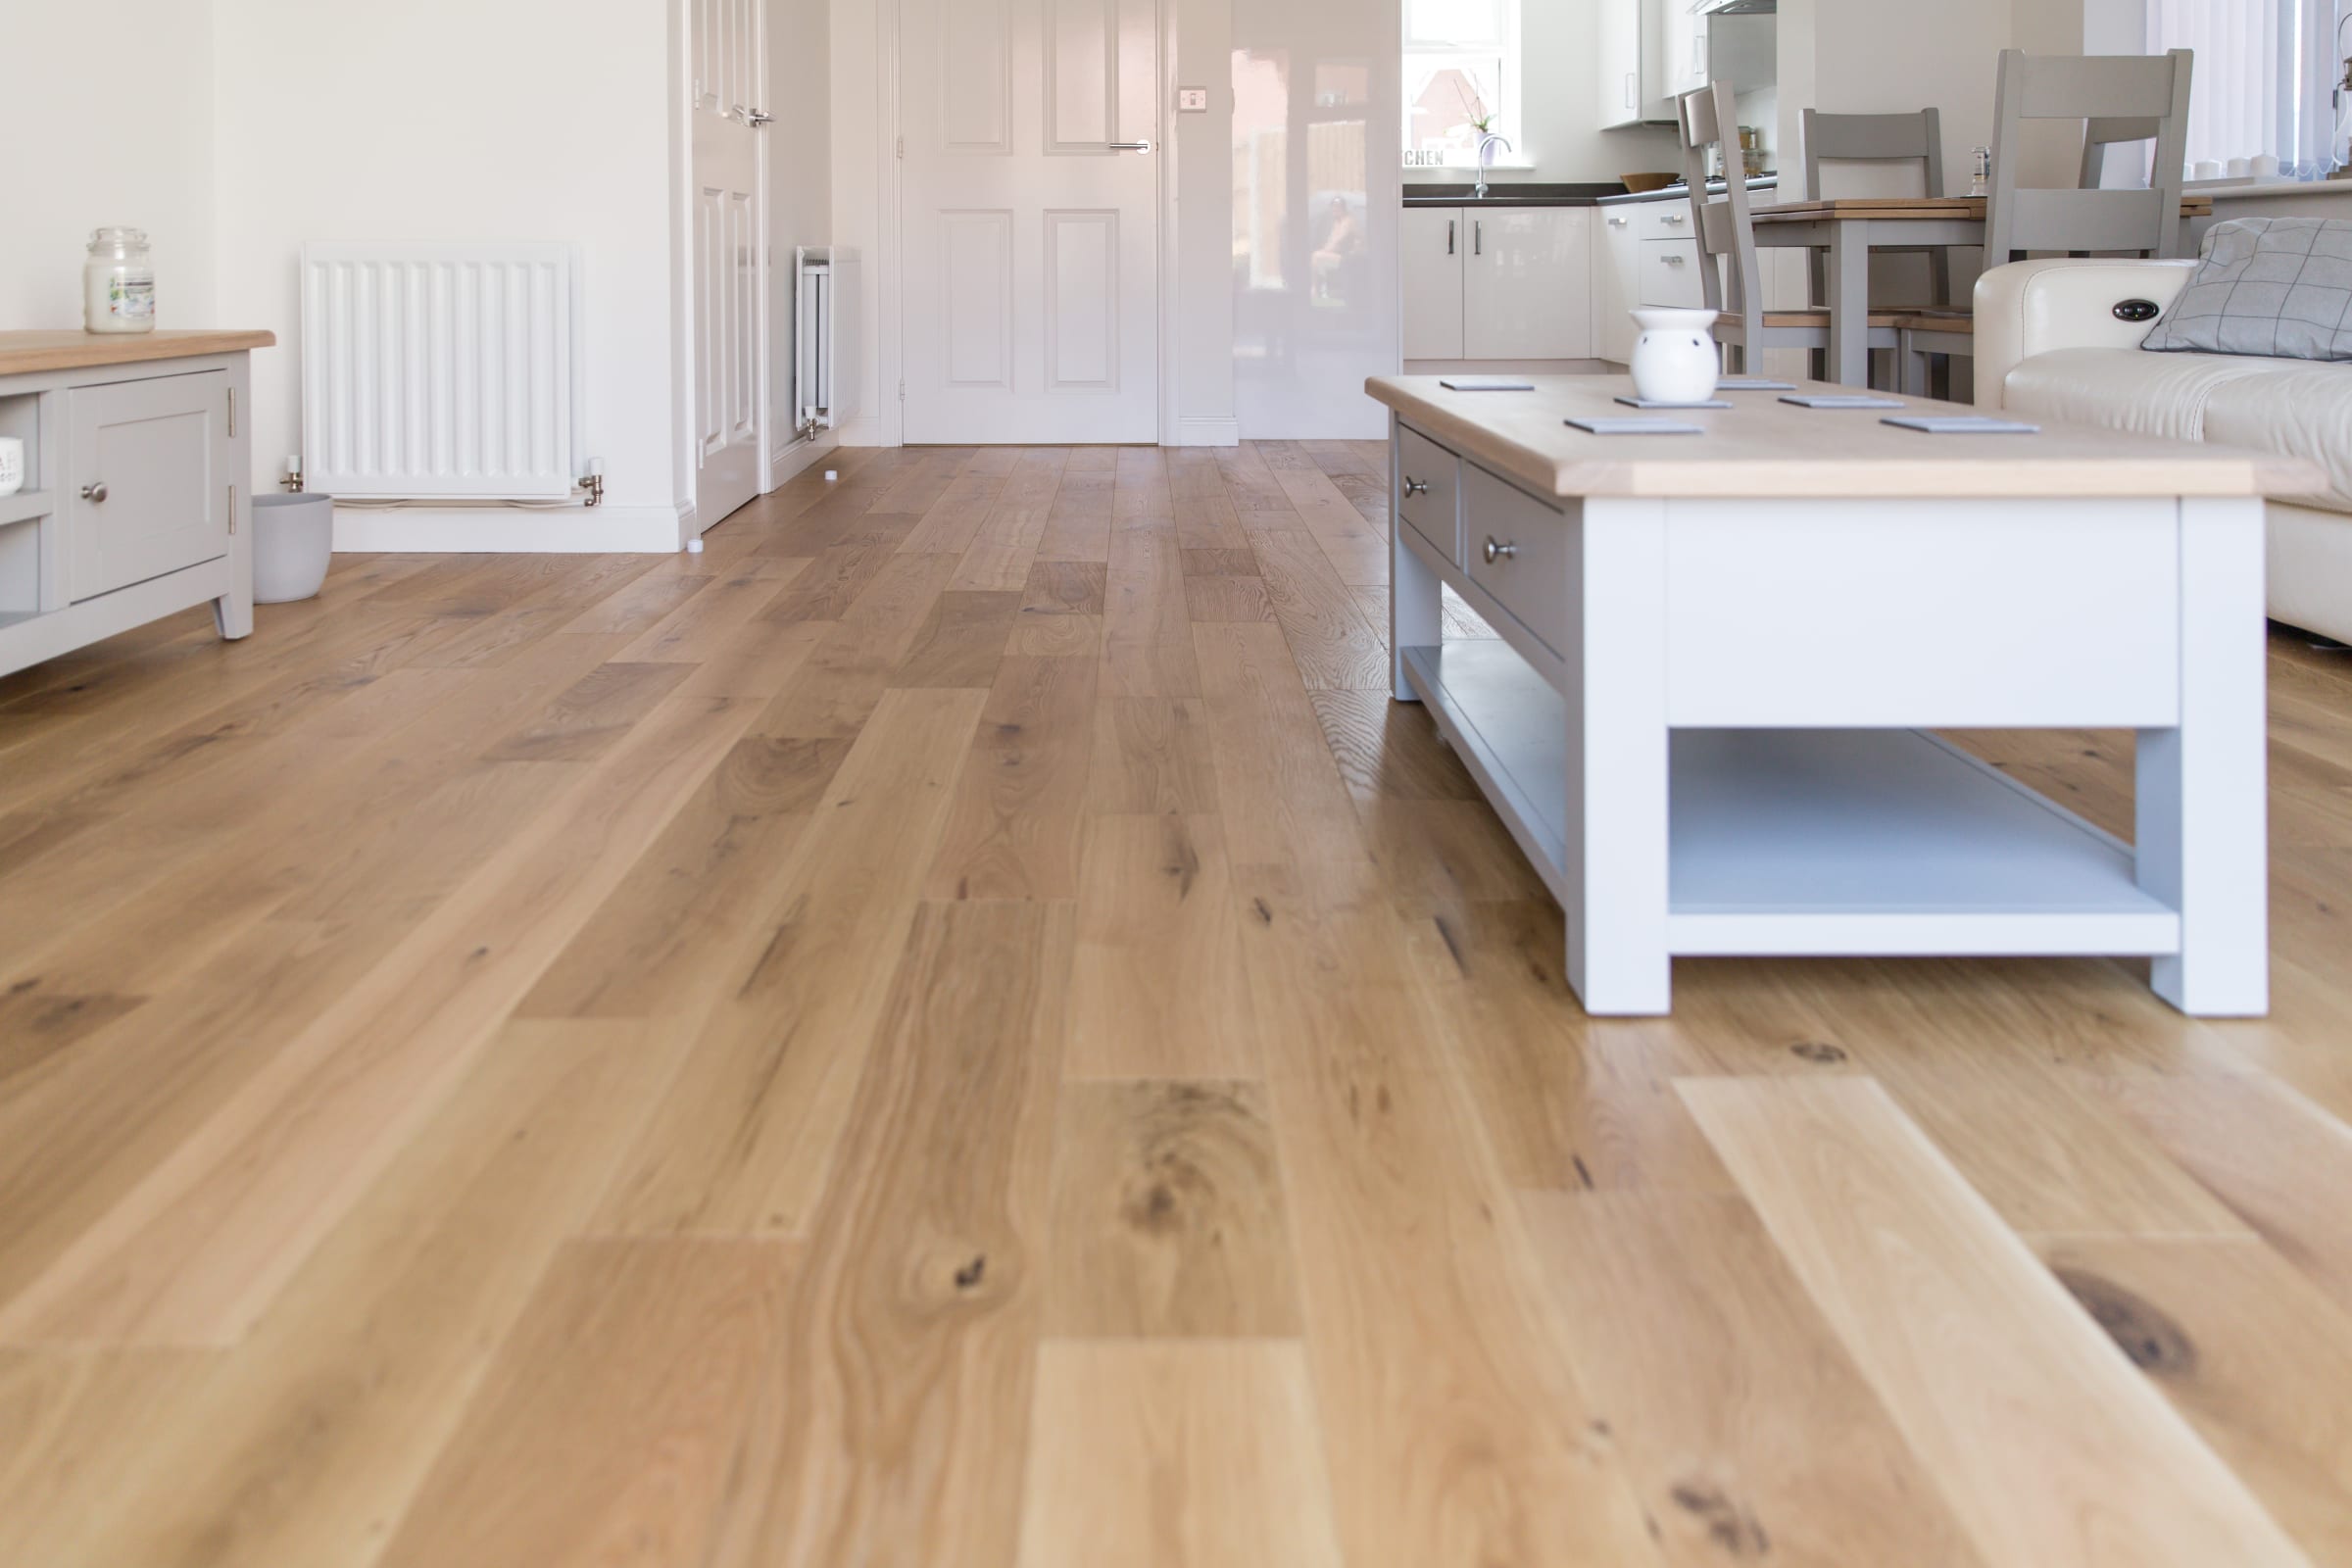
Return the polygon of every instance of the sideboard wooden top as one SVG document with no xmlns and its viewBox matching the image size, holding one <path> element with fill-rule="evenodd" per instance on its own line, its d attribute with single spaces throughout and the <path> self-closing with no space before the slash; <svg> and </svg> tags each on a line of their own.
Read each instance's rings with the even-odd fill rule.
<svg viewBox="0 0 2352 1568">
<path fill-rule="evenodd" d="M 264 330 L 159 330 L 143 333 L 93 333 L 77 330 L 0 330 L 0 376 L 30 372 L 99 367 L 236 352 L 274 345 L 274 333 Z"/>
<path fill-rule="evenodd" d="M 1730 410 L 1660 411 L 1654 416 L 1699 424 L 1704 434 L 1597 436 L 1563 424 L 1566 416 L 1639 416 L 1642 412 L 1613 401 L 1633 389 L 1626 375 L 1529 376 L 1533 392 L 1457 392 L 1442 388 L 1439 376 L 1371 377 L 1366 391 L 1417 429 L 1530 490 L 1558 497 L 1756 498 L 1844 496 L 1887 497 L 2231 496 L 2311 494 L 2328 487 L 2317 466 L 2301 459 L 2048 422 L 2034 435 L 1934 435 L 1883 425 L 1888 414 L 1965 415 L 1972 407 L 1906 397 L 1903 410 L 1813 410 L 1786 404 L 1772 391 L 1726 391 Z M 1804 381 L 1802 391 L 1851 394 L 1855 388 Z"/>
</svg>

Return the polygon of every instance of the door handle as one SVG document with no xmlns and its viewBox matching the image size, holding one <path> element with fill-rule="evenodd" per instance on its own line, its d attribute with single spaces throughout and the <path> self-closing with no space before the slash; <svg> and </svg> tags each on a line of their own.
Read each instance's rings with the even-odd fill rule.
<svg viewBox="0 0 2352 1568">
<path fill-rule="evenodd" d="M 108 499 L 109 493 L 108 487 L 102 480 L 81 486 L 79 492 L 80 498 L 95 504 L 102 504 Z"/>
<path fill-rule="evenodd" d="M 1473 252 L 1474 256 L 1483 255 L 1483 220 L 1474 220 L 1473 225 L 1474 235 L 1474 245 Z"/>
<path fill-rule="evenodd" d="M 772 122 L 774 117 L 754 109 L 748 112 L 744 122 L 751 128 L 760 128 Z"/>
<path fill-rule="evenodd" d="M 1446 254 L 1450 256 L 1455 254 L 1457 220 L 1449 220 L 1447 225 L 1447 235 Z"/>
<path fill-rule="evenodd" d="M 1148 154 L 1152 151 L 1153 143 L 1148 139 L 1129 141 L 1112 141 L 1104 144 L 1109 151 L 1131 151 Z"/>
</svg>

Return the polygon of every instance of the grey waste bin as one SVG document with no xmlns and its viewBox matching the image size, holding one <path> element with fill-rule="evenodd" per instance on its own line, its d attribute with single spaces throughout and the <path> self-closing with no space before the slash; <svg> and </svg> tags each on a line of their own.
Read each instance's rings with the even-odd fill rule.
<svg viewBox="0 0 2352 1568">
<path fill-rule="evenodd" d="M 254 532 L 253 568 L 255 602 L 269 604 L 306 599 L 319 592 L 331 560 L 332 497 L 319 492 L 258 495 L 253 499 Z"/>
</svg>

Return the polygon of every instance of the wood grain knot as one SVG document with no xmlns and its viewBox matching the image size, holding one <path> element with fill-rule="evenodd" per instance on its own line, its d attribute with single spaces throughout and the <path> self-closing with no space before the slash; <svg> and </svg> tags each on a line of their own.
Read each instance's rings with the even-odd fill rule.
<svg viewBox="0 0 2352 1568">
<path fill-rule="evenodd" d="M 2197 1361 L 2196 1347 L 2180 1324 L 2149 1302 L 2113 1282 L 2085 1271 L 2061 1267 L 2053 1270 L 2058 1279 L 2136 1366 L 2154 1376 L 2184 1377 L 2194 1372 Z"/>
<path fill-rule="evenodd" d="M 1759 1521 L 1734 1501 L 1717 1484 L 1702 1478 L 1677 1482 L 1668 1494 L 1676 1505 L 1701 1522 L 1712 1544 L 1734 1557 L 1760 1557 L 1770 1552 L 1770 1539 Z"/>
</svg>

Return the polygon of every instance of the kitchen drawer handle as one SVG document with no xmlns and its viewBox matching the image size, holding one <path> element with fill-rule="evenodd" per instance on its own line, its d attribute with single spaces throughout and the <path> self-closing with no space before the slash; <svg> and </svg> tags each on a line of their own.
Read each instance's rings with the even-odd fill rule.
<svg viewBox="0 0 2352 1568">
<path fill-rule="evenodd" d="M 80 498 L 95 504 L 102 504 L 108 499 L 109 491 L 107 485 L 102 481 L 83 485 L 79 492 Z"/>
<path fill-rule="evenodd" d="M 1683 256 L 1675 254 L 1668 254 L 1658 258 L 1665 266 L 1679 267 L 1685 265 L 1686 260 Z"/>
<path fill-rule="evenodd" d="M 1507 561 L 1515 557 L 1516 549 L 1515 542 L 1499 542 L 1490 534 L 1484 541 L 1483 553 L 1485 562 L 1492 564 L 1501 561 Z"/>
<path fill-rule="evenodd" d="M 1428 482 L 1414 479 L 1408 475 L 1403 478 L 1403 490 L 1406 495 L 1427 495 L 1429 488 Z"/>
<path fill-rule="evenodd" d="M 1661 220 L 1665 223 L 1671 225 L 1679 225 L 1687 221 L 1687 215 L 1670 213 L 1661 216 Z"/>
<path fill-rule="evenodd" d="M 1626 226 L 1628 219 L 1623 216 L 1610 216 L 1606 221 L 1612 226 Z"/>
</svg>

